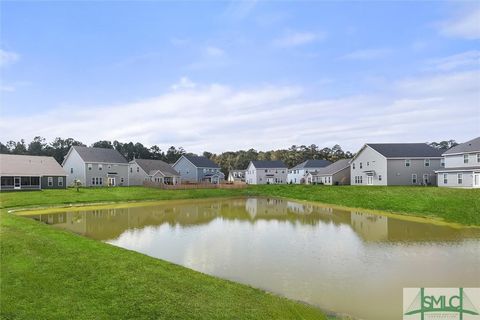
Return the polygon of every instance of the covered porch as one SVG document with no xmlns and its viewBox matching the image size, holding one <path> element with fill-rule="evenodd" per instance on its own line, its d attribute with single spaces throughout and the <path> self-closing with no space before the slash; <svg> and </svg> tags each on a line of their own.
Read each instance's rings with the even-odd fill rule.
<svg viewBox="0 0 480 320">
<path fill-rule="evenodd" d="M 0 179 L 1 180 L 0 185 L 0 190 L 4 191 L 9 190 L 41 190 L 41 181 L 40 176 L 1 176 Z"/>
</svg>

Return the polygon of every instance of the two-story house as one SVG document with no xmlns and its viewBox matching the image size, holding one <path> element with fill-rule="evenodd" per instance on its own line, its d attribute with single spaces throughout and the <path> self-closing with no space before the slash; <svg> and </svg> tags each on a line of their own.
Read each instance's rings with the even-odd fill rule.
<svg viewBox="0 0 480 320">
<path fill-rule="evenodd" d="M 314 172 L 331 164 L 331 161 L 320 159 L 322 160 L 307 160 L 288 170 L 287 181 L 292 184 L 299 184 L 306 183 L 306 175 L 310 172 Z"/>
<path fill-rule="evenodd" d="M 71 147 L 61 165 L 67 173 L 67 184 L 71 185 L 75 180 L 79 180 L 83 186 L 91 187 L 112 186 L 128 186 L 128 169 L 129 165 L 127 160 L 115 149 L 100 148 L 77 146 Z"/>
<path fill-rule="evenodd" d="M 182 182 L 199 183 L 206 182 L 215 184 L 219 183 L 225 179 L 224 174 L 220 171 L 220 167 L 216 163 L 209 159 L 203 156 L 182 155 L 175 163 L 173 167 L 180 175 Z"/>
<path fill-rule="evenodd" d="M 441 169 L 443 164 L 441 153 L 442 151 L 432 147 L 425 143 L 391 143 L 373 144 L 369 143 L 364 145 L 351 161 L 350 172 L 352 185 L 436 185 L 436 179 L 435 171 Z"/>
<path fill-rule="evenodd" d="M 162 184 L 175 185 L 180 183 L 180 175 L 172 166 L 165 162 L 160 160 L 144 159 L 135 159 L 129 162 L 129 185 L 142 185 L 146 182 L 154 184 Z"/>
<path fill-rule="evenodd" d="M 250 161 L 249 165 L 246 170 L 245 177 L 246 183 L 251 184 L 283 184 L 287 183 L 287 174 L 288 168 L 282 161 L 278 160 L 273 161 L 263 160 L 257 160 L 255 161 Z"/>
<path fill-rule="evenodd" d="M 239 182 L 245 182 L 245 170 L 230 170 L 229 173 L 227 181 L 232 183 Z"/>
<path fill-rule="evenodd" d="M 477 188 L 480 188 L 480 136 L 474 139 L 451 148 L 443 153 L 445 167 L 436 171 L 437 175 L 438 186 L 443 187 Z"/>
</svg>

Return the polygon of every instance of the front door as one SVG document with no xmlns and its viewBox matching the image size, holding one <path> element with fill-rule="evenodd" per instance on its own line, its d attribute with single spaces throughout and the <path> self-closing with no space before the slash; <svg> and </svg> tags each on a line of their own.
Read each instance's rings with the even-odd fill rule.
<svg viewBox="0 0 480 320">
<path fill-rule="evenodd" d="M 21 178 L 19 177 L 14 177 L 14 189 L 21 189 Z"/>
<path fill-rule="evenodd" d="M 473 186 L 478 188 L 479 186 L 480 188 L 480 174 L 474 174 L 473 185 Z"/>
<path fill-rule="evenodd" d="M 372 185 L 373 183 L 373 176 L 367 176 L 367 183 L 368 185 Z"/>
<path fill-rule="evenodd" d="M 108 186 L 113 186 L 117 185 L 115 183 L 115 178 L 113 177 L 109 177 L 108 180 Z"/>
</svg>

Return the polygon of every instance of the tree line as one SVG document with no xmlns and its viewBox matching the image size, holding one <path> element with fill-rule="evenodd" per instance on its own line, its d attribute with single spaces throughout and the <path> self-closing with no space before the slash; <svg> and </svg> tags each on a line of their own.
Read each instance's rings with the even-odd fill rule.
<svg viewBox="0 0 480 320">
<path fill-rule="evenodd" d="M 214 161 L 220 166 L 222 171 L 226 174 L 233 169 L 246 169 L 250 161 L 255 160 L 281 160 L 290 168 L 306 160 L 313 159 L 325 159 L 333 162 L 340 159 L 351 158 L 355 155 L 349 151 L 344 151 L 339 144 L 332 147 L 320 147 L 314 144 L 308 146 L 302 145 L 298 146 L 294 145 L 287 149 L 282 149 L 266 151 L 258 151 L 254 149 L 234 151 L 229 151 L 218 154 L 205 151 L 202 155 Z M 65 139 L 58 137 L 51 142 L 47 143 L 45 138 L 38 136 L 27 144 L 23 138 L 19 141 L 9 141 L 5 143 L 0 142 L 0 153 L 9 154 L 23 154 L 28 155 L 51 156 L 55 158 L 59 163 L 62 163 L 71 146 L 86 146 L 86 144 L 72 138 Z M 124 143 L 117 141 L 100 140 L 90 145 L 91 147 L 108 148 L 117 150 L 120 153 L 129 161 L 135 159 L 151 159 L 160 160 L 170 163 L 175 163 L 182 154 L 192 155 L 196 154 L 189 153 L 181 147 L 172 146 L 165 151 L 161 150 L 159 146 L 155 145 L 148 147 L 139 142 L 134 143 L 132 142 Z M 439 142 L 431 142 L 430 145 L 439 149 L 448 149 L 458 144 L 453 140 L 448 140 Z"/>
</svg>

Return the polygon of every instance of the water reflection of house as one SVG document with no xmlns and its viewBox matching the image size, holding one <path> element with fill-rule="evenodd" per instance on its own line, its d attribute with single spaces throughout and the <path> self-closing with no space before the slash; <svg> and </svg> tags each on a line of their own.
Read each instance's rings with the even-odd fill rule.
<svg viewBox="0 0 480 320">
<path fill-rule="evenodd" d="M 252 219 L 263 217 L 267 217 L 284 216 L 288 214 L 288 209 L 286 200 L 272 198 L 249 198 L 246 200 L 245 207 L 247 212 Z"/>
<path fill-rule="evenodd" d="M 297 202 L 287 201 L 287 206 L 290 212 L 297 214 L 309 214 L 313 212 L 314 208 L 315 207 L 311 204 L 307 203 L 301 203 Z"/>
<path fill-rule="evenodd" d="M 351 226 L 363 239 L 373 241 L 384 240 L 388 240 L 388 217 L 384 216 L 367 213 L 359 212 L 351 212 Z"/>
</svg>

